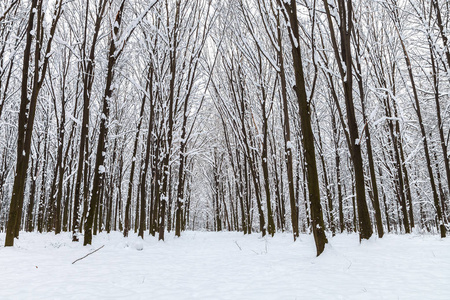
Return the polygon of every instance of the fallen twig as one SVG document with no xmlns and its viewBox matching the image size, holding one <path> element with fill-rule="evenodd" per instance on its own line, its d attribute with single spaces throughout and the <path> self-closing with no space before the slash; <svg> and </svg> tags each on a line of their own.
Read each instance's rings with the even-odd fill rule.
<svg viewBox="0 0 450 300">
<path fill-rule="evenodd" d="M 73 262 L 72 263 L 72 264 L 76 263 L 76 262 L 81 260 L 94 253 L 103 248 L 105 245 L 102 246 L 95 250 L 82 257 L 78 259 Z"/>
<path fill-rule="evenodd" d="M 235 242 L 237 246 L 238 246 L 241 251 L 242 251 L 242 249 L 237 242 L 236 240 Z"/>
</svg>

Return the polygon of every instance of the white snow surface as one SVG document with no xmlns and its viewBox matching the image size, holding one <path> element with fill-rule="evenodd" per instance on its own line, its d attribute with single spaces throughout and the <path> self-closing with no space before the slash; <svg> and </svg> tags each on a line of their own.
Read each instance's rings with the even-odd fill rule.
<svg viewBox="0 0 450 300">
<path fill-rule="evenodd" d="M 386 235 L 381 239 L 373 238 L 360 244 L 356 234 L 342 234 L 329 239 L 330 243 L 320 257 L 316 257 L 313 236 L 303 235 L 294 243 L 291 234 L 281 233 L 263 239 L 258 233 L 245 236 L 241 233 L 185 232 L 180 239 L 168 233 L 165 242 L 158 242 L 156 238 L 147 235 L 143 241 L 135 235 L 125 238 L 118 231 L 110 234 L 102 233 L 93 237 L 93 246 L 82 247 L 82 242 L 72 243 L 70 234 L 64 233 L 57 236 L 51 233 L 43 234 L 21 232 L 13 247 L 3 247 L 6 234 L 0 233 L 0 299 L 234 299 L 446 299 L 450 299 L 450 240 L 428 235 Z M 104 245 L 102 249 L 73 264 L 71 262 Z"/>
</svg>

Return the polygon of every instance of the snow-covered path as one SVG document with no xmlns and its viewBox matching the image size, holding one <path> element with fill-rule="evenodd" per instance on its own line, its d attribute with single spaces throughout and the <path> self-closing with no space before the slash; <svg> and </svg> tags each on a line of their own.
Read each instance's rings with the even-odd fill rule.
<svg viewBox="0 0 450 300">
<path fill-rule="evenodd" d="M 325 299 L 450 299 L 450 239 L 441 240 L 438 236 L 388 235 L 381 239 L 374 238 L 359 245 L 357 235 L 339 235 L 329 240 L 330 244 L 322 256 L 316 258 L 312 236 L 303 235 L 294 243 L 291 234 L 278 234 L 273 238 L 261 238 L 259 234 L 244 236 L 240 233 L 186 232 L 180 239 L 168 234 L 165 243 L 147 236 L 143 243 L 135 236 L 125 239 L 118 232 L 108 235 L 103 233 L 95 237 L 93 246 L 83 247 L 81 243 L 71 243 L 70 234 L 55 236 L 51 234 L 22 233 L 14 248 L 3 248 L 5 234 L 0 234 L 0 299 Z M 101 250 L 74 264 L 71 262 L 104 245 Z"/>
</svg>

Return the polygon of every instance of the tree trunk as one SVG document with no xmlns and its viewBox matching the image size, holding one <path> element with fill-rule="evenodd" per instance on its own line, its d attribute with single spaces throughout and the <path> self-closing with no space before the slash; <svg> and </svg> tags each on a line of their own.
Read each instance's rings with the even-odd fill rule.
<svg viewBox="0 0 450 300">
<path fill-rule="evenodd" d="M 314 139 L 311 123 L 311 114 L 310 103 L 307 96 L 300 47 L 300 40 L 299 27 L 297 13 L 297 6 L 295 0 L 291 0 L 290 4 L 283 2 L 287 12 L 286 20 L 290 25 L 291 31 L 289 35 L 291 42 L 296 85 L 295 90 L 297 98 L 301 123 L 301 128 L 303 136 L 302 141 L 302 145 L 305 152 L 305 157 L 310 205 L 311 209 L 311 214 L 312 228 L 316 244 L 317 256 L 319 256 L 324 250 L 327 240 L 325 232 L 322 209 L 320 201 L 320 192 L 318 175 L 316 163 Z"/>
<path fill-rule="evenodd" d="M 112 83 L 114 79 L 114 69 L 119 55 L 116 53 L 117 47 L 116 43 L 119 38 L 118 34 L 122 20 L 122 17 L 125 0 L 123 0 L 117 13 L 115 21 L 109 49 L 106 81 L 106 85 L 103 98 L 103 105 L 100 123 L 100 127 L 97 148 L 96 160 L 94 172 L 94 178 L 89 213 L 85 225 L 84 245 L 91 244 L 92 242 L 92 226 L 94 221 L 94 217 L 97 211 L 100 198 L 100 193 L 103 187 L 103 182 L 106 170 L 104 163 L 106 152 L 106 142 L 108 130 L 109 114 L 109 103 L 111 100 L 114 90 Z"/>
<path fill-rule="evenodd" d="M 286 77 L 284 63 L 284 59 L 282 37 L 280 18 L 279 14 L 277 14 L 277 38 L 279 51 L 277 53 L 278 60 L 280 71 L 279 73 L 281 86 L 281 96 L 283 115 L 283 131 L 286 169 L 288 180 L 289 200 L 291 211 L 291 219 L 294 241 L 299 235 L 299 226 L 298 221 L 299 217 L 297 213 L 298 209 L 296 203 L 294 185 L 293 165 L 292 150 L 292 144 L 290 126 L 289 108 L 288 104 L 287 89 Z"/>
<path fill-rule="evenodd" d="M 339 48 L 334 30 L 332 18 L 329 5 L 327 0 L 323 0 L 325 6 L 331 38 L 336 59 L 338 64 L 344 91 L 347 116 L 348 126 L 347 128 L 350 134 L 350 149 L 355 175 L 355 182 L 356 196 L 360 233 L 360 239 L 369 239 L 373 232 L 366 200 L 363 165 L 359 133 L 355 112 L 353 97 L 353 81 L 351 43 L 351 32 L 353 25 L 352 21 L 353 15 L 352 4 L 352 0 L 347 0 L 347 5 L 345 0 L 338 0 L 339 14 L 340 18 L 339 23 L 340 38 L 341 42 Z"/>
<path fill-rule="evenodd" d="M 131 221 L 130 223 L 131 214 L 130 210 L 132 194 L 134 181 L 134 176 L 137 157 L 136 159 L 138 145 L 139 141 L 139 137 L 141 132 L 141 128 L 145 109 L 146 95 L 144 94 L 141 102 L 141 106 L 138 123 L 134 142 L 132 159 L 131 166 L 129 183 L 128 184 L 128 190 L 126 203 L 125 216 L 125 220 L 124 237 L 128 237 L 128 232 L 131 227 Z M 146 91 L 148 89 L 149 81 L 147 81 Z M 139 212 L 138 210 L 137 208 L 137 212 Z"/>
<path fill-rule="evenodd" d="M 58 1 L 55 8 L 50 29 L 50 33 L 45 50 L 41 58 L 41 54 L 44 46 L 42 43 L 44 32 L 43 25 L 44 13 L 42 10 L 42 2 L 34 0 L 31 3 L 26 32 L 26 41 L 23 60 L 21 91 L 21 99 L 19 115 L 16 170 L 14 181 L 7 227 L 5 239 L 5 246 L 13 246 L 14 242 L 14 238 L 18 238 L 21 221 L 25 188 L 29 161 L 37 101 L 47 70 L 50 52 L 53 39 L 62 10 L 62 2 Z M 36 36 L 36 46 L 34 52 L 34 73 L 32 81 L 32 89 L 30 99 L 28 96 L 30 65 L 30 61 L 32 56 L 31 51 L 33 36 Z M 33 30 L 34 18 L 37 14 L 37 19 L 36 30 Z"/>
<path fill-rule="evenodd" d="M 89 112 L 90 100 L 94 78 L 94 73 L 95 51 L 102 21 L 106 7 L 107 0 L 100 0 L 98 9 L 97 9 L 95 25 L 92 42 L 88 59 L 86 55 L 86 49 L 87 27 L 89 11 L 89 0 L 87 0 L 86 5 L 84 31 L 85 33 L 82 48 L 82 60 L 83 86 L 83 115 L 82 120 L 78 162 L 74 196 L 73 221 L 73 234 L 72 239 L 74 242 L 79 240 L 78 236 L 81 228 L 80 211 L 81 185 L 83 178 L 83 171 L 85 168 L 85 159 L 87 152 L 89 129 Z M 84 189 L 85 191 L 89 188 L 85 185 Z"/>
<path fill-rule="evenodd" d="M 422 117 L 420 103 L 415 83 L 415 81 L 409 56 L 404 43 L 402 39 L 399 30 L 398 33 L 408 71 L 410 81 L 413 93 L 413 96 L 415 104 L 415 110 L 417 115 L 423 143 L 424 153 L 426 161 L 429 178 L 430 183 L 432 191 L 434 203 L 438 219 L 441 236 L 442 238 L 446 237 L 446 227 L 445 227 L 438 195 L 435 182 L 429 151 L 427 135 L 425 129 Z"/>
<path fill-rule="evenodd" d="M 356 41 L 356 50 L 357 54 L 355 55 L 356 67 L 356 76 L 357 78 L 360 96 L 361 106 L 364 125 L 365 134 L 366 138 L 367 152 L 370 174 L 370 180 L 372 189 L 373 201 L 373 205 L 375 212 L 375 216 L 377 228 L 378 237 L 382 238 L 384 234 L 379 198 L 378 188 L 374 163 L 371 136 L 370 130 L 366 113 L 365 104 L 365 94 L 364 90 L 362 74 L 362 70 L 359 57 L 360 57 L 360 50 L 359 31 L 357 35 L 353 29 Z"/>
</svg>

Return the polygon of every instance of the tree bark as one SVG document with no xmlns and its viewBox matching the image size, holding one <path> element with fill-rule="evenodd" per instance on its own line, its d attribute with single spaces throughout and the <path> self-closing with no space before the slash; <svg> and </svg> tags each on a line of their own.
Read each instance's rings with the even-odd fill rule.
<svg viewBox="0 0 450 300">
<path fill-rule="evenodd" d="M 302 143 L 305 153 L 305 158 L 307 173 L 308 188 L 311 213 L 312 228 L 315 240 L 317 255 L 318 256 L 323 252 L 327 241 L 324 225 L 322 209 L 320 201 L 320 192 L 318 175 L 316 163 L 314 138 L 311 121 L 311 112 L 310 103 L 307 96 L 300 47 L 300 39 L 296 0 L 291 0 L 290 3 L 284 1 L 284 6 L 286 10 L 286 20 L 290 25 L 290 31 L 289 35 L 291 43 L 296 86 L 294 88 L 297 98 L 301 123 L 302 137 Z M 278 2 L 281 6 L 281 1 Z"/>
<path fill-rule="evenodd" d="M 86 5 L 84 32 L 84 38 L 82 48 L 82 57 L 83 89 L 83 112 L 81 132 L 80 143 L 79 147 L 77 173 L 75 184 L 73 218 L 73 230 L 72 241 L 77 241 L 79 240 L 78 236 L 81 228 L 80 217 L 81 184 L 83 179 L 83 171 L 85 168 L 85 159 L 87 151 L 89 128 L 89 110 L 90 100 L 94 78 L 95 50 L 100 31 L 101 23 L 105 12 L 107 0 L 100 0 L 96 15 L 96 18 L 92 42 L 89 54 L 89 58 L 86 57 L 87 29 L 89 10 L 89 0 L 87 0 Z M 84 190 L 89 189 L 85 185 Z"/>
<path fill-rule="evenodd" d="M 96 160 L 94 172 L 94 178 L 89 213 L 85 225 L 84 245 L 91 244 L 92 242 L 92 227 L 100 198 L 100 193 L 103 187 L 103 182 L 106 170 L 104 163 L 106 152 L 106 142 L 108 130 L 109 114 L 110 110 L 109 106 L 114 90 L 112 83 L 114 79 L 114 70 L 118 57 L 116 44 L 119 38 L 118 34 L 120 29 L 125 1 L 122 2 L 115 19 L 108 55 L 108 63 L 106 81 L 106 85 L 103 98 L 103 105 L 100 123 L 99 137 L 97 147 Z"/>
<path fill-rule="evenodd" d="M 373 233 L 366 199 L 364 177 L 363 162 L 361 152 L 361 146 L 353 99 L 353 74 L 352 70 L 353 66 L 351 47 L 351 32 L 353 25 L 352 21 L 353 15 L 352 0 L 337 0 L 339 12 L 340 49 L 335 34 L 329 5 L 327 0 L 323 0 L 327 16 L 331 39 L 339 69 L 344 91 L 346 108 L 351 150 L 350 149 L 355 175 L 355 180 L 356 198 L 360 235 L 360 239 L 369 239 Z"/>
<path fill-rule="evenodd" d="M 58 1 L 55 8 L 50 29 L 50 35 L 42 58 L 41 55 L 43 48 L 43 24 L 44 12 L 42 10 L 42 2 L 32 0 L 31 4 L 26 33 L 26 41 L 23 60 L 22 78 L 21 87 L 21 99 L 19 115 L 17 151 L 16 172 L 15 174 L 8 221 L 5 239 L 5 246 L 13 246 L 14 242 L 14 238 L 18 238 L 22 214 L 27 173 L 31 148 L 31 143 L 38 97 L 47 71 L 49 56 L 53 39 L 62 10 L 62 1 Z M 30 62 L 32 56 L 31 49 L 33 38 L 33 27 L 35 14 L 37 15 L 36 34 L 36 46 L 34 52 L 34 73 L 32 81 L 32 89 L 30 98 L 28 97 Z"/>
</svg>

